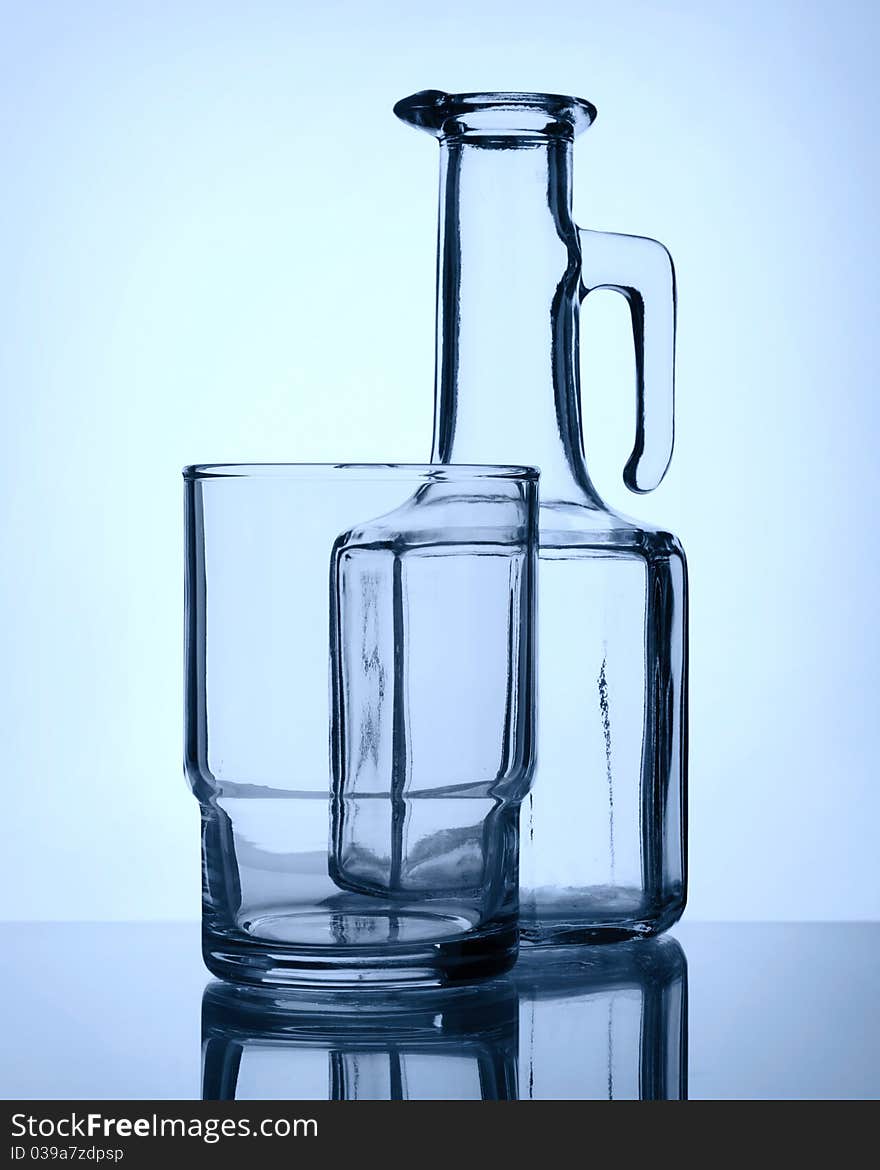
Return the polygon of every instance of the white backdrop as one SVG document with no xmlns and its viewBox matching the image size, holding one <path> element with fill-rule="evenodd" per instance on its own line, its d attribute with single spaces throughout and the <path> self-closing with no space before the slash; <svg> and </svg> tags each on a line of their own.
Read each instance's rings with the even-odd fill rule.
<svg viewBox="0 0 880 1170">
<path fill-rule="evenodd" d="M 679 268 L 680 313 L 677 451 L 668 480 L 652 498 L 628 498 L 619 482 L 633 393 L 625 306 L 609 300 L 592 305 L 585 328 L 593 477 L 614 504 L 677 531 L 689 552 L 692 580 L 691 919 L 819 919 L 880 917 L 876 870 L 877 570 L 872 507 L 878 500 L 876 132 L 878 7 L 869 0 L 598 3 L 448 0 L 441 5 L 326 3 L 0 3 L 0 114 L 4 175 L 0 190 L 0 329 L 3 669 L 0 693 L 6 916 L 18 918 L 193 918 L 199 913 L 197 806 L 181 780 L 181 465 L 204 460 L 427 459 L 432 419 L 436 147 L 392 118 L 392 102 L 415 89 L 543 89 L 589 97 L 600 117 L 576 148 L 576 214 L 583 226 L 655 235 L 670 246 Z"/>
</svg>

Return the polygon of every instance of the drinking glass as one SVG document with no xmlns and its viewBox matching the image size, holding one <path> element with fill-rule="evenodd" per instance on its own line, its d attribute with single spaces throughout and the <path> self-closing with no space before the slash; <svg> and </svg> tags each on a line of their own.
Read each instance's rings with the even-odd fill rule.
<svg viewBox="0 0 880 1170">
<path fill-rule="evenodd" d="M 186 773 L 202 813 L 203 951 L 208 969 L 223 978 L 256 983 L 340 986 L 355 984 L 442 984 L 503 971 L 517 955 L 518 807 L 529 789 L 534 762 L 534 598 L 537 471 L 517 466 L 291 465 L 197 465 L 186 469 Z"/>
</svg>

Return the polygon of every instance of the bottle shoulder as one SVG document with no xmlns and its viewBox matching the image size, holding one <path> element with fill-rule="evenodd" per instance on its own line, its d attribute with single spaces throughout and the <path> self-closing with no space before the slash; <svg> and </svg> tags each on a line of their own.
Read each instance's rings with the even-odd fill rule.
<svg viewBox="0 0 880 1170">
<path fill-rule="evenodd" d="M 574 549 L 580 548 L 611 552 L 628 550 L 653 556 L 669 555 L 684 558 L 684 550 L 678 537 L 661 527 L 642 522 L 592 502 L 549 501 L 540 503 L 540 543 L 542 551 Z"/>
<path fill-rule="evenodd" d="M 446 485 L 424 485 L 389 512 L 360 522 L 339 536 L 336 542 L 337 549 L 381 547 L 401 552 L 426 548 L 436 550 L 447 546 L 452 549 L 470 545 L 508 545 L 518 548 L 524 547 L 529 538 L 528 511 L 516 486 L 512 484 L 500 484 L 480 494 Z"/>
</svg>

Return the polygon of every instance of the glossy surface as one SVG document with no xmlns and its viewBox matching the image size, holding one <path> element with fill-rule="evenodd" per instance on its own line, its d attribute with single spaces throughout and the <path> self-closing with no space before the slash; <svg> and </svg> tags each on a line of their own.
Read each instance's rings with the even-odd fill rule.
<svg viewBox="0 0 880 1170">
<path fill-rule="evenodd" d="M 605 946 L 599 967 L 583 961 L 581 948 L 530 952 L 507 977 L 463 992 L 458 1016 L 448 1010 L 440 1029 L 416 1009 L 407 1019 L 412 996 L 437 993 L 400 993 L 387 1044 L 369 1023 L 349 1051 L 328 1062 L 326 1036 L 333 1019 L 306 1015 L 305 1025 L 324 1034 L 310 1071 L 286 1049 L 262 1048 L 241 1094 L 289 1097 L 309 1086 L 330 1092 L 329 1070 L 335 1062 L 340 1096 L 359 1065 L 376 1095 L 389 1094 L 392 1065 L 409 1066 L 411 1094 L 448 1095 L 453 1080 L 458 1095 L 471 1097 L 493 1092 L 528 1098 L 530 1064 L 534 1096 L 580 1097 L 635 1094 L 640 1054 L 632 1025 L 637 1002 L 674 1005 L 682 968 L 677 946 L 664 963 L 650 963 L 634 981 L 622 947 Z M 202 1001 L 208 979 L 199 958 L 198 924 L 92 924 L 10 923 L 3 926 L 4 1041 L 0 1085 L 2 1097 L 103 1099 L 198 1098 L 202 1093 Z M 880 924 L 686 924 L 678 924 L 674 934 L 687 958 L 687 1034 L 681 1062 L 689 1098 L 880 1098 L 880 1063 L 875 1052 L 880 1020 L 876 989 L 880 975 Z M 659 1072 L 663 1047 L 675 1032 L 656 1028 L 646 1052 Z M 253 1045 L 267 1026 L 267 1015 L 243 1025 L 243 1039 Z M 609 1091 L 609 1036 L 614 1044 L 613 1083 Z M 482 1002 L 476 1023 L 470 1012 Z"/>
</svg>

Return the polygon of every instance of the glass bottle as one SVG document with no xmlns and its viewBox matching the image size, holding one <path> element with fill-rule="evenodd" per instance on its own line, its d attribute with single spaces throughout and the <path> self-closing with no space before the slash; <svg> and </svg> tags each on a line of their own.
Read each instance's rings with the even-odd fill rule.
<svg viewBox="0 0 880 1170">
<path fill-rule="evenodd" d="M 676 537 L 618 514 L 602 501 L 588 474 L 582 438 L 578 363 L 580 302 L 593 290 L 606 287 L 624 295 L 630 305 L 636 353 L 637 422 L 634 446 L 623 479 L 634 492 L 647 492 L 659 484 L 671 459 L 675 306 L 674 272 L 667 249 L 651 239 L 578 229 L 570 213 L 573 136 L 592 122 L 596 109 L 584 100 L 545 94 L 493 93 L 454 95 L 425 90 L 396 104 L 400 119 L 437 137 L 441 147 L 434 463 L 497 461 L 524 462 L 541 468 L 538 627 L 538 746 L 534 789 L 522 808 L 521 932 L 524 943 L 593 942 L 656 934 L 680 918 L 685 902 L 686 653 L 686 563 Z"/>
</svg>

